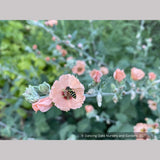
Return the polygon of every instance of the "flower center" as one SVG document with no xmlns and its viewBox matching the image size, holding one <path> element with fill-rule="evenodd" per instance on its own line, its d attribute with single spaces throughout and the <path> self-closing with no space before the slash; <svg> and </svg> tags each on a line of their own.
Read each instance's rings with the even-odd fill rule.
<svg viewBox="0 0 160 160">
<path fill-rule="evenodd" d="M 66 90 L 66 89 L 62 91 L 62 95 L 64 99 L 68 100 L 72 99 L 72 97 L 70 93 Z"/>
<path fill-rule="evenodd" d="M 77 69 L 78 72 L 81 72 L 82 70 L 81 66 L 80 68 L 79 66 Z"/>
<path fill-rule="evenodd" d="M 146 132 L 146 130 L 147 129 L 143 128 L 139 131 L 144 132 Z"/>
</svg>

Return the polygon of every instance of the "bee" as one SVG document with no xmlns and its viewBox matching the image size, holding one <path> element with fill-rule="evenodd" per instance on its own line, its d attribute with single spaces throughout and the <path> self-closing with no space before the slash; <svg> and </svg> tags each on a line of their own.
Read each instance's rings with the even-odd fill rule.
<svg viewBox="0 0 160 160">
<path fill-rule="evenodd" d="M 67 90 L 69 94 L 75 99 L 76 99 L 76 95 L 75 91 L 73 91 L 68 85 L 66 88 L 66 92 Z"/>
</svg>

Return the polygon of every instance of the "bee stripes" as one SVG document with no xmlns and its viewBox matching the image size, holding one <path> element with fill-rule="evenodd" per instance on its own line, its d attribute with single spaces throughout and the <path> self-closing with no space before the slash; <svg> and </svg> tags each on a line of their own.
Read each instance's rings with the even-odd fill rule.
<svg viewBox="0 0 160 160">
<path fill-rule="evenodd" d="M 66 87 L 66 89 L 71 96 L 76 99 L 76 95 L 75 91 L 73 91 L 70 87 Z"/>
</svg>

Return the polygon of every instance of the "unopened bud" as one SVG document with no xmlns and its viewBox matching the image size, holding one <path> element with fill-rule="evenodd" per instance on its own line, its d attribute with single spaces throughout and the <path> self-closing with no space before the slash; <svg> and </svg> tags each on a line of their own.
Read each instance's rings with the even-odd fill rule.
<svg viewBox="0 0 160 160">
<path fill-rule="evenodd" d="M 157 134 L 159 134 L 159 129 L 154 129 L 154 133 Z"/>
<path fill-rule="evenodd" d="M 80 48 L 84 47 L 83 46 L 83 44 L 82 43 L 78 43 L 77 47 L 78 46 Z"/>
<path fill-rule="evenodd" d="M 72 38 L 72 35 L 70 34 L 68 34 L 68 38 Z"/>
<path fill-rule="evenodd" d="M 50 87 L 50 85 L 48 83 L 44 82 L 43 83 L 39 85 L 39 91 L 44 94 L 45 94 L 45 95 L 49 93 Z"/>
<path fill-rule="evenodd" d="M 136 36 L 137 39 L 140 38 L 140 33 L 138 31 L 138 34 Z"/>
<path fill-rule="evenodd" d="M 116 91 L 117 88 L 116 87 L 112 82 L 111 87 L 111 89 L 114 91 Z"/>
<path fill-rule="evenodd" d="M 79 52 L 79 54 L 82 58 L 83 53 L 81 52 Z"/>
<path fill-rule="evenodd" d="M 92 60 L 89 60 L 89 64 L 91 65 L 92 64 Z"/>
<path fill-rule="evenodd" d="M 88 90 L 88 94 L 90 94 L 90 95 L 95 93 L 95 89 L 92 88 Z"/>
<path fill-rule="evenodd" d="M 134 88 L 137 86 L 133 83 L 131 83 L 131 87 Z"/>
<path fill-rule="evenodd" d="M 110 120 L 108 119 L 107 118 L 106 122 L 109 126 L 110 123 Z"/>
<path fill-rule="evenodd" d="M 126 94 L 125 90 L 124 92 L 123 90 L 122 95 L 125 96 Z"/>
<path fill-rule="evenodd" d="M 28 103 L 33 103 L 39 100 L 40 98 L 39 94 L 36 92 L 33 86 L 29 85 L 28 89 L 27 87 L 24 93 L 23 94 L 24 98 L 25 96 L 26 101 L 30 102 Z"/>
<path fill-rule="evenodd" d="M 97 103 L 100 108 L 102 105 L 102 94 L 101 96 L 100 91 L 97 95 Z"/>
<path fill-rule="evenodd" d="M 123 90 L 124 88 L 124 86 L 122 86 L 118 89 Z"/>
<path fill-rule="evenodd" d="M 131 100 L 135 99 L 136 95 L 137 94 L 133 91 L 131 91 Z"/>
<path fill-rule="evenodd" d="M 112 91 L 115 93 L 119 92 L 118 91 L 118 89 L 116 88 Z"/>
<path fill-rule="evenodd" d="M 144 93 L 143 91 L 142 94 L 140 96 L 140 100 L 142 100 L 143 99 L 145 94 Z"/>
<path fill-rule="evenodd" d="M 118 98 L 115 94 L 114 97 L 112 99 L 114 103 L 117 103 L 118 102 Z"/>
<path fill-rule="evenodd" d="M 146 123 L 148 120 L 147 116 L 145 119 Z"/>
<path fill-rule="evenodd" d="M 141 91 L 140 88 L 137 88 L 136 91 L 139 92 Z"/>
<path fill-rule="evenodd" d="M 99 116 L 95 115 L 97 116 L 95 117 L 97 121 L 101 121 L 100 120 Z"/>
</svg>

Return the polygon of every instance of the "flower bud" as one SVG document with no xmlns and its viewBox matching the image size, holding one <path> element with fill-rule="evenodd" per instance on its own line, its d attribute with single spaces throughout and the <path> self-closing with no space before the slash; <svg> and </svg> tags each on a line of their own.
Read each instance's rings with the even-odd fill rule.
<svg viewBox="0 0 160 160">
<path fill-rule="evenodd" d="M 68 38 L 72 38 L 72 35 L 70 34 L 68 34 Z"/>
<path fill-rule="evenodd" d="M 100 91 L 97 95 L 97 103 L 100 108 L 102 105 L 102 94 L 101 96 Z"/>
<path fill-rule="evenodd" d="M 33 103 L 38 101 L 40 98 L 40 97 L 36 91 L 35 90 L 33 86 L 29 85 L 28 89 L 27 87 L 24 93 L 23 94 L 24 98 L 25 96 L 26 101 L 30 102 L 28 103 Z"/>
<path fill-rule="evenodd" d="M 100 121 L 100 118 L 97 114 L 95 118 L 96 118 L 96 121 Z"/>
<path fill-rule="evenodd" d="M 159 129 L 154 129 L 154 133 L 157 134 L 159 134 Z"/>
<path fill-rule="evenodd" d="M 82 58 L 83 54 L 82 51 L 81 53 L 80 51 L 79 54 Z"/>
<path fill-rule="evenodd" d="M 156 78 L 156 74 L 154 72 L 150 72 L 149 74 L 148 72 L 148 76 L 151 81 L 154 81 Z"/>
<path fill-rule="evenodd" d="M 78 46 L 80 48 L 84 47 L 83 46 L 83 44 L 82 43 L 78 43 L 77 47 Z"/>
<path fill-rule="evenodd" d="M 107 118 L 106 123 L 109 125 L 111 123 L 109 118 L 108 120 Z"/>
<path fill-rule="evenodd" d="M 88 113 L 93 111 L 94 109 L 92 105 L 86 105 L 85 108 L 86 112 Z"/>
<path fill-rule="evenodd" d="M 88 94 L 90 95 L 95 93 L 95 89 L 92 88 L 88 90 Z"/>
<path fill-rule="evenodd" d="M 143 71 L 143 70 L 133 67 L 131 70 L 131 78 L 135 81 L 136 81 L 140 80 L 144 78 L 145 74 Z"/>
<path fill-rule="evenodd" d="M 50 85 L 48 83 L 44 82 L 43 83 L 39 85 L 39 91 L 44 94 L 45 94 L 45 95 L 49 93 L 50 87 Z"/>
<path fill-rule="evenodd" d="M 111 87 L 111 88 L 113 91 L 117 88 L 116 87 L 112 82 Z"/>
<path fill-rule="evenodd" d="M 125 86 L 122 86 L 118 89 L 123 90 Z"/>
<path fill-rule="evenodd" d="M 140 100 L 142 100 L 144 98 L 145 94 L 143 91 L 140 96 Z"/>
<path fill-rule="evenodd" d="M 92 60 L 89 60 L 89 64 L 91 65 L 92 64 Z"/>
<path fill-rule="evenodd" d="M 125 96 L 126 94 L 125 90 L 124 92 L 123 90 L 122 95 Z"/>
<path fill-rule="evenodd" d="M 131 94 L 131 100 L 135 99 L 136 95 L 136 94 L 132 89 Z"/>
<path fill-rule="evenodd" d="M 131 87 L 134 88 L 136 87 L 135 83 L 131 83 Z"/>
<path fill-rule="evenodd" d="M 114 97 L 112 99 L 114 103 L 117 103 L 118 102 L 118 98 L 115 94 Z"/>
<path fill-rule="evenodd" d="M 124 71 L 125 70 L 116 69 L 116 70 L 113 75 L 114 79 L 118 81 L 119 82 L 124 81 L 122 80 L 126 78 L 126 75 Z"/>
</svg>

